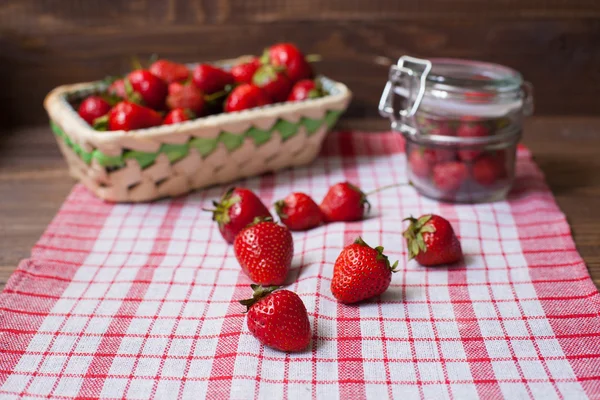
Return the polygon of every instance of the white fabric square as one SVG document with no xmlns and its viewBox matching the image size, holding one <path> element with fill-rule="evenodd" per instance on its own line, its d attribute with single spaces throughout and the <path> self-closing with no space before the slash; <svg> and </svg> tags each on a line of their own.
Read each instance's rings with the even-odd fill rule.
<svg viewBox="0 0 600 400">
<path fill-rule="evenodd" d="M 312 380 L 312 362 L 299 360 L 295 360 L 289 363 L 288 379 L 292 381 L 308 381 Z"/>
<path fill-rule="evenodd" d="M 17 364 L 14 368 L 15 371 L 20 372 L 26 372 L 31 373 L 35 371 L 41 362 L 43 357 L 42 354 L 37 354 L 33 355 L 29 354 L 24 354 L 19 360 Z"/>
<path fill-rule="evenodd" d="M 542 363 L 538 360 L 517 360 L 520 366 L 524 377 L 528 380 L 544 379 L 548 379 L 548 377 L 544 370 Z"/>
<path fill-rule="evenodd" d="M 554 336 L 554 332 L 550 324 L 547 319 L 527 319 L 530 326 L 531 331 L 534 336 Z"/>
<path fill-rule="evenodd" d="M 149 355 L 162 355 L 169 340 L 169 339 L 165 337 L 153 338 L 152 337 L 147 339 L 143 349 L 142 354 Z"/>
<path fill-rule="evenodd" d="M 485 342 L 486 348 L 490 358 L 512 358 L 511 352 L 506 341 L 502 339 L 503 340 L 486 340 Z"/>
<path fill-rule="evenodd" d="M 167 380 L 161 379 L 156 386 L 156 391 L 153 397 L 157 399 L 166 399 L 176 397 L 179 392 L 180 386 L 181 386 L 181 382 L 174 380 Z"/>
<path fill-rule="evenodd" d="M 439 355 L 436 342 L 434 341 L 414 341 L 414 345 L 416 357 L 418 359 L 439 359 Z"/>
<path fill-rule="evenodd" d="M 78 377 L 62 377 L 58 383 L 54 392 L 54 395 L 58 396 L 73 397 L 77 397 L 79 391 L 84 378 Z"/>
<path fill-rule="evenodd" d="M 172 377 L 180 379 L 184 377 L 185 373 L 186 365 L 188 361 L 185 359 L 176 359 L 166 358 L 162 367 L 161 376 L 168 377 Z"/>
<path fill-rule="evenodd" d="M 387 341 L 387 353 L 389 359 L 406 359 L 408 360 L 413 358 L 411 347 L 409 343 L 405 341 Z"/>
<path fill-rule="evenodd" d="M 502 318 L 517 318 L 521 317 L 521 311 L 520 311 L 517 303 L 511 302 L 497 302 L 496 305 L 499 311 Z"/>
<path fill-rule="evenodd" d="M 208 381 L 186 381 L 185 384 L 182 395 L 182 400 L 193 400 L 202 399 L 206 398 L 206 394 L 208 385 Z"/>
<path fill-rule="evenodd" d="M 280 360 L 263 359 L 260 371 L 260 376 L 268 381 L 283 382 L 285 373 L 285 363 L 283 360 L 279 361 Z"/>
<path fill-rule="evenodd" d="M 362 357 L 366 359 L 384 359 L 383 348 L 383 342 L 379 340 L 361 340 L 362 348 Z"/>
<path fill-rule="evenodd" d="M 434 338 L 433 328 L 430 322 L 411 321 L 412 336 L 416 338 Z"/>
<path fill-rule="evenodd" d="M 509 337 L 520 337 L 529 336 L 524 320 L 504 320 L 503 322 L 506 332 Z"/>
<path fill-rule="evenodd" d="M 472 304 L 475 314 L 479 318 L 496 318 L 497 316 L 493 303 L 485 302 L 477 302 Z"/>
<path fill-rule="evenodd" d="M 440 338 L 460 338 L 460 334 L 457 323 L 453 321 L 436 321 L 437 336 Z"/>
<path fill-rule="evenodd" d="M 564 359 L 557 359 L 555 360 L 545 360 L 546 365 L 553 379 L 576 379 L 574 372 L 568 360 Z"/>
<path fill-rule="evenodd" d="M 494 299 L 497 300 L 514 300 L 514 297 L 512 289 L 510 285 L 506 284 L 496 284 L 491 286 L 492 291 Z"/>
<path fill-rule="evenodd" d="M 389 366 L 390 376 L 393 381 L 412 382 L 416 382 L 417 380 L 416 372 L 415 370 L 416 364 L 412 362 L 400 362 L 390 361 Z"/>
<path fill-rule="evenodd" d="M 137 360 L 137 365 L 135 370 L 134 375 L 139 377 L 144 376 L 152 377 L 158 375 L 159 367 L 160 369 L 161 359 L 157 358 L 148 358 L 142 357 Z"/>
<path fill-rule="evenodd" d="M 47 334 L 36 334 L 29 343 L 26 352 L 45 352 L 49 347 L 53 339 L 53 335 Z M 49 318 L 51 317 L 46 317 Z"/>
<path fill-rule="evenodd" d="M 501 325 L 499 321 L 495 320 L 480 320 L 478 321 L 481 333 L 483 337 L 494 337 L 505 336 Z"/>
<path fill-rule="evenodd" d="M 147 399 L 151 397 L 152 389 L 154 384 L 154 380 L 148 379 L 139 378 L 135 378 L 131 380 L 131 382 L 127 394 L 128 398 L 135 399 Z"/>
<path fill-rule="evenodd" d="M 363 376 L 366 381 L 385 381 L 386 377 L 385 364 L 382 362 L 369 362 L 365 361 L 363 364 Z"/>
<path fill-rule="evenodd" d="M 47 395 L 51 392 L 55 382 L 57 378 L 48 376 L 35 376 L 33 380 L 27 391 L 32 394 L 41 395 Z"/>
<path fill-rule="evenodd" d="M 417 363 L 420 376 L 423 382 L 445 382 L 444 373 L 440 362 L 419 362 Z"/>
<path fill-rule="evenodd" d="M 456 341 L 440 341 L 440 345 L 443 358 L 448 359 L 466 359 L 466 354 L 462 342 Z"/>
<path fill-rule="evenodd" d="M 74 356 L 69 357 L 64 373 L 67 374 L 81 374 L 82 372 L 87 370 L 93 358 L 92 356 Z"/>
<path fill-rule="evenodd" d="M 467 384 L 465 383 L 461 384 L 457 384 L 455 383 L 450 385 L 451 391 L 454 398 L 457 399 L 464 400 L 479 399 L 480 397 L 477 391 L 477 388 L 475 384 Z"/>
<path fill-rule="evenodd" d="M 429 399 L 451 400 L 449 395 L 447 386 L 444 384 L 429 384 L 422 387 L 424 398 Z"/>
<path fill-rule="evenodd" d="M 514 340 L 514 339 L 510 342 L 516 357 L 519 358 L 537 357 L 537 352 L 535 347 L 532 341 L 527 339 L 519 340 Z"/>
<path fill-rule="evenodd" d="M 512 380 L 521 379 L 520 375 L 516 366 L 513 361 L 492 361 L 492 367 L 494 371 L 496 378 L 501 381 L 504 380 Z"/>
</svg>

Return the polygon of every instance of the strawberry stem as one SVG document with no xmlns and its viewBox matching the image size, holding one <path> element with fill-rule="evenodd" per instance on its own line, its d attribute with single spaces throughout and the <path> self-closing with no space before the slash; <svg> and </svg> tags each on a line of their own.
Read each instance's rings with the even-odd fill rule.
<svg viewBox="0 0 600 400">
<path fill-rule="evenodd" d="M 252 298 L 240 300 L 239 303 L 247 307 L 246 312 L 248 312 L 252 306 L 258 301 L 263 298 L 271 294 L 272 292 L 281 288 L 281 286 L 267 286 L 263 287 L 263 286 L 255 284 L 250 284 L 253 291 L 253 295 Z"/>
<path fill-rule="evenodd" d="M 406 183 L 402 182 L 404 183 L 397 183 L 383 186 L 373 190 L 365 194 L 365 196 L 369 196 L 379 192 L 385 190 L 392 188 L 397 187 L 408 185 L 412 185 L 410 183 Z"/>
<path fill-rule="evenodd" d="M 319 54 L 310 54 L 305 56 L 305 60 L 310 63 L 318 62 L 322 61 L 323 57 Z"/>
</svg>

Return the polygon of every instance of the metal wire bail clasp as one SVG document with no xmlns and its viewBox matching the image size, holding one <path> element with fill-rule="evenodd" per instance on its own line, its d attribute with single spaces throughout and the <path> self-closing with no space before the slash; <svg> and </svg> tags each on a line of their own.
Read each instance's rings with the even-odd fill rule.
<svg viewBox="0 0 600 400">
<path fill-rule="evenodd" d="M 415 114 L 419 107 L 424 96 L 426 87 L 426 79 L 432 67 L 431 61 L 407 56 L 403 56 L 398 60 L 397 65 L 391 65 L 388 80 L 381 97 L 378 108 L 381 115 L 390 119 L 392 123 L 392 129 L 414 134 L 417 130 L 409 124 L 409 119 Z M 398 109 L 396 104 L 394 104 L 394 95 L 397 94 L 405 97 L 407 104 L 406 108 Z M 417 86 L 416 97 L 415 94 L 415 86 Z"/>
</svg>

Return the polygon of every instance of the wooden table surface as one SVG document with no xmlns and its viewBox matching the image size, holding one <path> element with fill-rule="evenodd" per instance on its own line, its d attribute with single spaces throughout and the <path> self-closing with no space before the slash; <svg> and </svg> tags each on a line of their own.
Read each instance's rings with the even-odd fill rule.
<svg viewBox="0 0 600 400">
<path fill-rule="evenodd" d="M 20 260 L 29 256 L 31 249 L 55 214 L 73 185 L 49 128 L 45 125 L 40 127 L 20 128 L 0 134 L 0 248 L 0 289 L 4 287 L 10 275 Z M 524 143 L 530 147 L 538 164 L 546 174 L 546 179 L 571 226 L 577 247 L 587 265 L 596 285 L 600 286 L 600 173 L 600 118 L 574 117 L 536 117 L 529 120 L 526 125 Z M 383 119 L 345 119 L 340 122 L 339 129 L 374 130 L 384 130 L 389 126 Z"/>
</svg>

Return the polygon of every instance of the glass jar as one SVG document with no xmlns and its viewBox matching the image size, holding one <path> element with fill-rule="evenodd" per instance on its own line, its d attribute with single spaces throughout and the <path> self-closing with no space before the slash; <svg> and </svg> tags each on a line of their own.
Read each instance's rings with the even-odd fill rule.
<svg viewBox="0 0 600 400">
<path fill-rule="evenodd" d="M 522 133 L 523 116 L 531 115 L 533 108 L 532 86 L 516 71 L 507 67 L 490 63 L 456 59 L 431 59 L 427 60 L 403 56 L 390 69 L 389 78 L 382 95 L 379 106 L 380 113 L 391 120 L 392 129 L 402 133 L 406 139 L 407 174 L 410 181 L 421 194 L 439 200 L 457 202 L 477 202 L 494 201 L 504 198 L 511 188 L 514 177 L 516 149 Z"/>
</svg>

